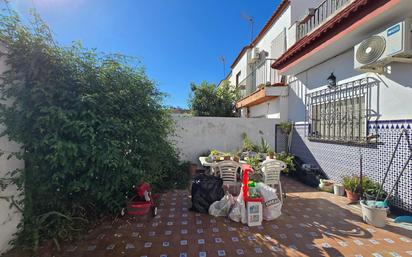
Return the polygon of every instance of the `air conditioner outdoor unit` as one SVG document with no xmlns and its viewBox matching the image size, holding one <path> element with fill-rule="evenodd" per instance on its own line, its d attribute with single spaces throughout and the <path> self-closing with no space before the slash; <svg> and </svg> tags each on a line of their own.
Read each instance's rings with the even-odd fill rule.
<svg viewBox="0 0 412 257">
<path fill-rule="evenodd" d="M 391 62 L 399 62 L 412 63 L 412 19 L 407 19 L 394 25 L 383 31 L 364 40 L 359 44 L 354 47 L 354 68 L 359 71 L 364 72 L 373 71 L 371 72 L 383 73 L 385 65 Z"/>
</svg>

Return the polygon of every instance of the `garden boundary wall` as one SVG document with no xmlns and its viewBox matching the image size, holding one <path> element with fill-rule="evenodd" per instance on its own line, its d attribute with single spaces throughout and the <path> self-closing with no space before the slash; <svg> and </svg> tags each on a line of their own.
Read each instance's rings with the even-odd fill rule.
<svg viewBox="0 0 412 257">
<path fill-rule="evenodd" d="M 21 219 L 21 214 L 15 207 L 11 207 L 10 201 L 12 197 L 17 197 L 18 192 L 15 186 L 9 186 L 4 190 L 0 190 L 0 254 L 10 249 L 9 243 L 13 236 L 17 231 L 17 226 Z M 7 136 L 0 137 L 0 153 L 0 178 L 4 178 L 8 172 L 16 169 L 20 169 L 24 167 L 24 163 L 22 160 L 18 160 L 14 158 L 8 158 L 11 153 L 19 151 L 20 147 L 17 143 L 10 141 Z M 5 63 L 5 58 L 3 55 L 0 59 L 0 74 L 7 70 L 7 67 Z M 0 45 L 0 52 L 4 52 L 5 50 L 4 46 Z M 4 131 L 4 127 L 0 125 L 0 133 Z M 11 102 L 1 102 L 7 104 Z"/>
<path fill-rule="evenodd" d="M 234 152 L 242 146 L 242 134 L 246 133 L 249 138 L 255 143 L 260 145 L 261 137 L 265 139 L 274 151 L 276 148 L 276 124 L 280 123 L 278 119 L 256 118 L 239 118 L 217 117 L 198 117 L 174 115 L 173 119 L 175 123 L 175 134 L 171 136 L 171 140 L 174 142 L 180 153 L 180 159 L 183 161 L 188 161 L 199 164 L 198 157 L 207 154 L 207 152 L 214 149 L 225 152 Z"/>
</svg>

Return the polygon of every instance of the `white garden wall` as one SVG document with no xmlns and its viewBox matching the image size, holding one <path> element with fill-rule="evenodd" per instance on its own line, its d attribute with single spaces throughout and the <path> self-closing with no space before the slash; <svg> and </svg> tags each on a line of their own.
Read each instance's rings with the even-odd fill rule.
<svg viewBox="0 0 412 257">
<path fill-rule="evenodd" d="M 242 133 L 247 133 L 248 137 L 254 142 L 259 143 L 262 137 L 267 140 L 273 150 L 275 147 L 275 125 L 279 123 L 276 119 L 256 118 L 244 119 L 246 118 L 201 117 L 173 116 L 176 126 L 175 134 L 172 138 L 180 152 L 180 156 L 181 160 L 198 163 L 198 157 L 208 151 L 214 149 L 226 152 L 233 152 L 242 146 Z"/>
<path fill-rule="evenodd" d="M 17 226 L 21 218 L 21 215 L 16 208 L 10 208 L 10 204 L 4 197 L 16 196 L 18 193 L 15 187 L 11 186 L 0 192 L 0 237 L 0 253 L 4 252 L 10 248 L 9 241 L 12 239 L 13 235 L 17 230 Z M 0 150 L 3 154 L 0 158 L 0 177 L 3 178 L 7 172 L 11 171 L 17 168 L 24 168 L 24 162 L 16 159 L 12 158 L 8 160 L 9 153 L 15 152 L 19 150 L 19 145 L 11 141 L 6 137 L 0 137 Z M 4 57 L 0 58 L 0 73 L 4 72 L 6 68 Z M 0 53 L 5 51 L 4 47 L 0 46 Z M 4 131 L 4 127 L 0 127 L 0 133 Z"/>
</svg>

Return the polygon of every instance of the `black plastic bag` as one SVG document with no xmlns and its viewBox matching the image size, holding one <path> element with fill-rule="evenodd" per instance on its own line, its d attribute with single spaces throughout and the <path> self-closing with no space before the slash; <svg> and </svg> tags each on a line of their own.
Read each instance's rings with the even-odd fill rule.
<svg viewBox="0 0 412 257">
<path fill-rule="evenodd" d="M 193 179 L 192 184 L 192 189 L 191 193 L 192 199 L 192 206 L 191 210 L 202 213 L 208 213 L 209 208 L 212 203 L 220 200 L 224 196 L 223 183 L 223 179 L 210 175 L 200 174 Z"/>
<path fill-rule="evenodd" d="M 311 187 L 318 187 L 320 182 L 320 179 L 327 179 L 327 177 L 323 172 L 318 165 L 312 164 L 308 164 L 304 163 L 301 159 L 295 156 L 294 160 L 296 169 L 296 170 L 293 176 L 303 183 Z"/>
</svg>

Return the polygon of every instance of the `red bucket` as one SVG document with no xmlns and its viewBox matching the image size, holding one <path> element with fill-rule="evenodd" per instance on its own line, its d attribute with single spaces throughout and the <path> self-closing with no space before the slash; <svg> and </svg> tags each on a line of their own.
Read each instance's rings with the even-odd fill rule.
<svg viewBox="0 0 412 257">
<path fill-rule="evenodd" d="M 137 202 L 132 202 L 128 204 L 127 208 L 128 214 L 133 215 L 144 215 L 148 213 L 150 211 L 152 204 L 151 202 L 141 201 L 135 201 Z"/>
</svg>

